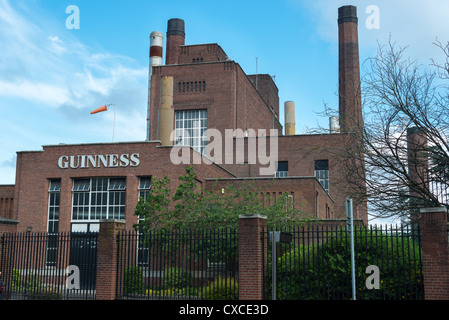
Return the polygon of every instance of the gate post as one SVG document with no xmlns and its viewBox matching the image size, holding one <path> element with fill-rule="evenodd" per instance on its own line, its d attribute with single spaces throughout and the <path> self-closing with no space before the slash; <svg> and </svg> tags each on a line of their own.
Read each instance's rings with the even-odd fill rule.
<svg viewBox="0 0 449 320">
<path fill-rule="evenodd" d="M 239 215 L 239 241 L 238 245 L 239 255 L 239 300 L 261 300 L 264 298 L 263 289 L 263 257 L 262 234 L 263 227 L 266 227 L 266 217 L 258 215 Z"/>
<path fill-rule="evenodd" d="M 117 234 L 125 229 L 125 221 L 116 219 L 105 219 L 100 221 L 100 227 L 98 237 L 97 275 L 96 278 L 96 300 L 114 300 L 116 296 L 117 266 L 117 256 L 118 250 Z"/>
<path fill-rule="evenodd" d="M 425 208 L 420 210 L 421 227 L 422 249 L 424 292 L 426 300 L 449 300 L 449 253 L 448 226 L 447 209 L 443 207 L 438 208 Z"/>
</svg>

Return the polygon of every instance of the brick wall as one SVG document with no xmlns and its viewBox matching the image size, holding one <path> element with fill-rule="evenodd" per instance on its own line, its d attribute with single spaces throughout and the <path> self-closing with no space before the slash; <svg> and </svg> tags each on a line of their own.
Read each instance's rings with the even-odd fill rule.
<svg viewBox="0 0 449 320">
<path fill-rule="evenodd" d="M 334 213 L 331 217 L 338 218 L 346 218 L 345 202 L 347 197 L 353 197 L 355 191 L 347 181 L 348 174 L 347 169 L 341 157 L 351 138 L 351 137 L 345 134 L 316 134 L 312 135 L 279 136 L 277 140 L 278 146 L 278 161 L 288 161 L 288 177 L 315 177 L 315 160 L 329 160 L 329 194 L 334 203 Z M 267 168 L 269 164 L 262 164 L 256 158 L 256 163 L 252 164 L 250 156 L 248 153 L 250 143 L 258 147 L 262 145 L 258 140 L 254 141 L 255 138 L 238 138 L 234 140 L 232 152 L 233 156 L 233 164 L 226 164 L 223 155 L 222 166 L 236 175 L 240 177 L 261 177 L 260 168 Z M 368 221 L 366 201 L 362 203 L 355 203 L 354 212 L 354 217 L 363 220 L 366 225 Z M 244 152 L 244 163 L 240 164 L 236 164 L 236 154 L 240 143 Z M 269 136 L 266 140 L 266 146 L 265 155 L 270 156 L 270 149 L 271 140 Z M 308 199 L 314 198 L 309 196 Z"/>
<path fill-rule="evenodd" d="M 303 177 L 275 178 L 271 177 L 267 178 L 262 178 L 234 178 L 212 179 L 206 179 L 205 186 L 206 190 L 212 190 L 218 192 L 226 188 L 230 185 L 237 187 L 244 187 L 245 185 L 254 186 L 260 193 L 260 201 L 267 205 L 271 205 L 273 200 L 286 193 L 292 196 L 295 208 L 304 213 L 305 217 L 315 219 L 315 218 L 326 219 L 326 208 L 329 208 L 330 218 L 334 218 L 334 202 L 325 191 L 317 180 L 313 177 Z M 318 212 L 317 209 L 317 198 L 318 200 Z"/>
<path fill-rule="evenodd" d="M 13 218 L 14 192 L 15 185 L 0 185 L 0 217 L 11 219 Z"/>
<path fill-rule="evenodd" d="M 212 43 L 210 44 L 188 45 L 179 48 L 179 57 L 178 64 L 184 64 L 199 63 L 208 62 L 225 61 L 229 59 L 226 54 L 218 44 Z"/>
<path fill-rule="evenodd" d="M 17 220 L 4 218 L 0 217 L 0 237 L 3 233 L 10 232 L 15 232 L 17 231 L 17 227 L 19 223 L 19 221 Z"/>
<path fill-rule="evenodd" d="M 248 77 L 252 83 L 257 89 L 257 90 L 261 95 L 269 107 L 274 110 L 276 116 L 279 117 L 279 102 L 278 89 L 271 75 L 265 74 L 258 74 L 256 75 L 248 75 Z"/>
<path fill-rule="evenodd" d="M 173 165 L 170 161 L 171 147 L 160 147 L 160 142 L 138 142 L 134 143 L 91 144 L 44 146 L 43 152 L 19 152 L 17 160 L 19 168 L 15 192 L 14 216 L 21 222 L 17 230 L 22 233 L 28 227 L 33 227 L 33 231 L 47 231 L 49 184 L 49 179 L 61 179 L 59 222 L 59 232 L 70 231 L 72 208 L 72 197 L 73 179 L 91 177 L 126 177 L 126 228 L 131 229 L 133 224 L 137 222 L 137 218 L 133 213 L 138 200 L 138 184 L 140 176 L 154 176 L 159 179 L 166 175 L 171 179 L 169 186 L 173 192 L 179 184 L 179 175 L 185 175 L 185 168 L 190 165 L 194 167 L 200 181 L 212 176 L 223 177 L 234 177 L 228 172 L 215 164 L 185 164 Z M 63 155 L 129 154 L 140 153 L 140 164 L 136 167 L 91 168 L 61 169 L 58 165 L 58 159 Z M 192 160 L 194 150 L 187 148 Z"/>
<path fill-rule="evenodd" d="M 245 130 L 249 128 L 260 129 L 270 129 L 274 127 L 283 130 L 278 118 L 273 116 L 272 110 L 267 104 L 262 96 L 256 91 L 254 86 L 238 64 L 232 61 L 227 62 L 205 63 L 163 66 L 153 68 L 151 95 L 151 107 L 150 116 L 151 120 L 150 135 L 150 140 L 157 140 L 158 112 L 160 104 L 160 80 L 162 76 L 172 76 L 174 80 L 174 93 L 173 102 L 175 110 L 207 109 L 208 117 L 208 128 L 215 128 L 224 133 L 225 129 L 241 129 Z M 206 90 L 194 90 L 197 82 L 205 82 Z M 189 90 L 185 87 L 188 82 Z"/>
</svg>

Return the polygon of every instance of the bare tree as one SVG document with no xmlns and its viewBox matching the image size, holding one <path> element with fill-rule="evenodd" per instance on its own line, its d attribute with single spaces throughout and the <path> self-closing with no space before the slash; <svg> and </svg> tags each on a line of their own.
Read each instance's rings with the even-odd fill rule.
<svg viewBox="0 0 449 320">
<path fill-rule="evenodd" d="M 398 47 L 390 41 L 387 45 L 379 46 L 377 56 L 369 59 L 365 63 L 364 77 L 362 77 L 362 98 L 364 124 L 359 126 L 353 125 L 353 130 L 349 132 L 346 147 L 334 151 L 346 168 L 347 173 L 340 182 L 351 187 L 348 195 L 359 201 L 367 200 L 370 214 L 381 218 L 406 216 L 414 220 L 414 214 L 419 208 L 449 205 L 447 197 L 449 176 L 449 147 L 448 143 L 449 125 L 449 45 L 436 44 L 446 56 L 446 61 L 440 65 L 433 61 L 428 65 L 422 65 L 405 57 L 405 48 Z M 325 113 L 329 115 L 329 108 Z"/>
</svg>

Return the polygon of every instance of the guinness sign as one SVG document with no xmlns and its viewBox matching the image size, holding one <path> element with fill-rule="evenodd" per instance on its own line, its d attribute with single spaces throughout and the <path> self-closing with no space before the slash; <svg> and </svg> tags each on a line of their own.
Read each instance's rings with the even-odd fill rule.
<svg viewBox="0 0 449 320">
<path fill-rule="evenodd" d="M 140 163 L 140 153 L 133 153 L 131 154 L 117 154 L 95 155 L 72 155 L 68 156 L 66 155 L 61 156 L 58 160 L 58 164 L 59 168 L 63 169 L 94 168 L 98 168 L 131 167 L 137 167 Z"/>
</svg>

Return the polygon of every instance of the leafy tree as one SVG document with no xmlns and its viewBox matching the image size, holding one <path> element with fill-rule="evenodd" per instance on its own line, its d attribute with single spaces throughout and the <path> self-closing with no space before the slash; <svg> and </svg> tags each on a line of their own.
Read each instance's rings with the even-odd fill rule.
<svg viewBox="0 0 449 320">
<path fill-rule="evenodd" d="M 239 215 L 259 214 L 267 216 L 268 227 L 298 224 L 308 221 L 308 215 L 302 212 L 290 202 L 286 193 L 269 205 L 263 204 L 259 198 L 260 190 L 251 183 L 246 183 L 239 186 L 229 185 L 220 193 L 209 191 L 199 188 L 197 176 L 192 167 L 186 167 L 186 174 L 179 177 L 180 183 L 171 199 L 168 185 L 170 181 L 166 176 L 160 180 L 154 177 L 152 179 L 152 185 L 146 199 L 141 198 L 136 206 L 135 215 L 139 215 L 139 223 L 133 227 L 141 231 L 157 228 L 178 229 L 195 227 L 200 228 L 233 227 L 237 227 Z"/>
<path fill-rule="evenodd" d="M 139 223 L 134 225 L 134 228 L 143 232 L 149 228 L 164 228 L 166 223 L 166 217 L 169 213 L 170 194 L 170 190 L 167 185 L 171 181 L 166 175 L 161 179 L 152 178 L 151 188 L 145 199 L 141 198 L 137 204 L 135 209 L 135 213 L 139 218 Z"/>
</svg>

